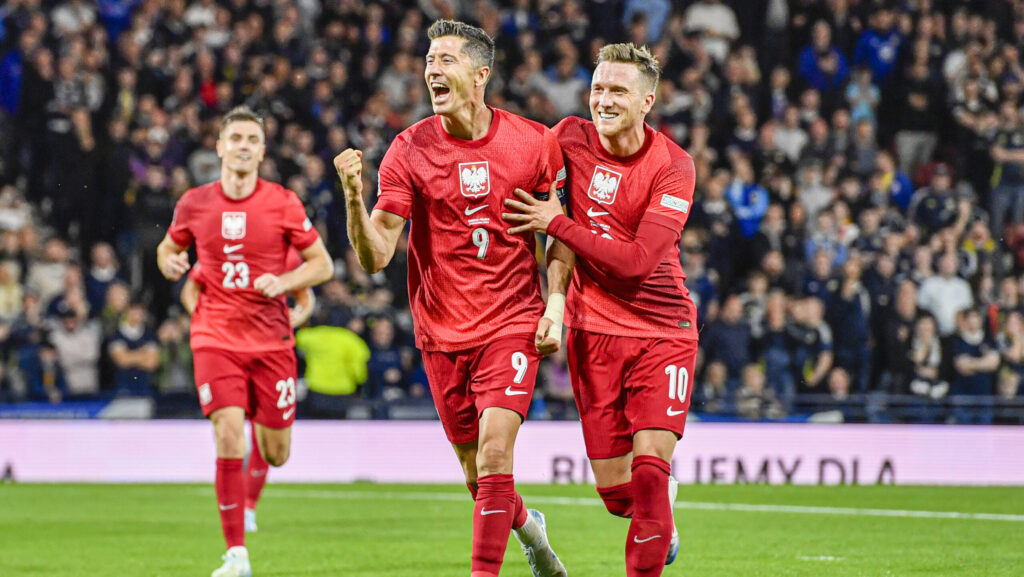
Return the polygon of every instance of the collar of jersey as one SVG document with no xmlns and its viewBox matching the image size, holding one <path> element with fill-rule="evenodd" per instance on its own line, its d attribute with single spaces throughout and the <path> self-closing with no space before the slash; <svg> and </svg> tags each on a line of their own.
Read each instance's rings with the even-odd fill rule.
<svg viewBox="0 0 1024 577">
<path fill-rule="evenodd" d="M 594 148 L 598 155 L 604 160 L 622 165 L 627 165 L 632 163 L 643 157 L 652 145 L 656 134 L 653 128 L 644 122 L 644 143 L 638 151 L 627 157 L 620 157 L 613 154 L 604 147 L 597 132 L 596 127 L 592 121 L 586 124 L 586 129 L 589 135 L 590 140 L 597 144 Z"/>
<path fill-rule="evenodd" d="M 453 136 L 446 131 L 442 123 L 442 119 L 440 115 L 435 115 L 437 127 L 443 138 L 450 143 L 465 148 L 479 148 L 489 143 L 495 136 L 497 132 L 501 117 L 500 111 L 488 105 L 487 108 L 492 111 L 492 120 L 487 134 L 481 138 L 473 140 L 469 140 L 463 139 Z"/>
</svg>

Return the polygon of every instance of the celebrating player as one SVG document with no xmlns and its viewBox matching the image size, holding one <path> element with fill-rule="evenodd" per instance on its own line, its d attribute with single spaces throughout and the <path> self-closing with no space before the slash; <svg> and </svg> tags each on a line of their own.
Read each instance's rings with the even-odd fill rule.
<svg viewBox="0 0 1024 577">
<path fill-rule="evenodd" d="M 505 219 L 516 224 L 508 233 L 545 232 L 566 245 L 577 255 L 566 310 L 568 360 L 572 384 L 599 493 L 611 514 L 632 518 L 626 542 L 627 576 L 658 576 L 680 548 L 671 510 L 677 486 L 670 474 L 671 456 L 684 428 L 698 343 L 695 307 L 685 286 L 677 246 L 694 197 L 694 165 L 689 155 L 670 140 L 645 124 L 644 118 L 653 105 L 660 72 L 657 61 L 647 48 L 617 43 L 600 49 L 589 101 L 593 122 L 570 116 L 554 128 L 566 157 L 572 218 L 565 217 L 559 202 L 538 200 L 520 190 L 506 205 L 520 212 L 504 214 Z M 565 277 L 548 277 L 551 293 L 565 292 Z M 545 318 L 539 322 L 538 334 L 546 333 L 553 320 Z"/>
<path fill-rule="evenodd" d="M 258 448 L 257 430 L 255 422 L 251 422 L 249 430 L 250 436 L 243 468 L 246 486 L 246 495 L 244 515 L 244 527 L 246 532 L 256 532 L 258 528 L 255 509 L 267 480 L 269 465 L 263 458 Z M 289 322 L 293 330 L 300 327 L 311 317 L 316 300 L 312 288 L 307 287 L 290 293 L 295 302 L 289 309 Z M 198 260 L 189 271 L 186 283 L 182 288 L 180 298 L 185 309 L 191 316 L 198 302 L 199 296 L 204 287 L 200 284 L 202 268 Z M 296 249 L 292 248 L 288 253 L 285 270 L 293 270 L 303 263 L 302 257 Z"/>
<path fill-rule="evenodd" d="M 198 258 L 203 264 L 198 282 L 204 287 L 192 316 L 191 343 L 194 353 L 195 379 L 202 409 L 214 426 L 217 451 L 216 491 L 223 533 L 228 547 L 223 566 L 213 572 L 213 577 L 246 577 L 252 574 L 244 540 L 244 510 L 246 487 L 242 466 L 245 449 L 244 422 L 248 414 L 255 423 L 257 449 L 268 463 L 276 467 L 285 464 L 290 453 L 291 425 L 294 419 L 297 364 L 285 294 L 323 282 L 333 275 L 333 263 L 296 194 L 278 185 L 258 178 L 258 169 L 266 150 L 262 120 L 247 107 L 236 107 L 224 117 L 216 149 L 222 161 L 220 180 L 188 191 L 177 203 L 174 220 L 157 250 L 157 263 L 164 277 L 175 282 L 189 270 L 187 249 L 194 241 Z M 286 256 L 291 246 L 300 251 L 304 264 L 286 273 Z"/>
<path fill-rule="evenodd" d="M 484 93 L 493 62 L 494 42 L 483 30 L 460 22 L 441 20 L 430 26 L 425 75 L 435 114 L 399 134 L 385 155 L 379 170 L 379 198 L 370 216 L 362 199 L 362 152 L 348 148 L 333 160 L 345 191 L 349 236 L 362 267 L 372 274 L 389 264 L 407 219 L 412 221 L 409 246 L 409 291 L 417 345 L 421 349 L 432 395 L 446 434 L 462 464 L 467 484 L 475 498 L 471 577 L 493 577 L 499 573 L 511 528 L 520 542 L 536 576 L 566 575 L 565 570 L 547 542 L 543 514 L 525 508 L 515 488 L 512 471 L 514 441 L 531 402 L 539 360 L 532 336 L 543 310 L 533 234 L 508 235 L 500 218 L 502 203 L 516 188 L 545 193 L 564 179 L 562 156 L 553 133 L 544 126 L 484 104 Z"/>
</svg>

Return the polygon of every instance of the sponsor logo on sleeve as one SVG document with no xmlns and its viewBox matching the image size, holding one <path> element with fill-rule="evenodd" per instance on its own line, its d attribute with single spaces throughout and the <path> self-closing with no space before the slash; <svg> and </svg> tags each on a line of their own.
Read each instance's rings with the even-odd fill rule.
<svg viewBox="0 0 1024 577">
<path fill-rule="evenodd" d="M 303 224 L 303 228 L 304 232 L 308 232 L 312 227 L 313 226 L 311 221 L 308 217 L 304 219 Z"/>
<path fill-rule="evenodd" d="M 600 204 L 605 204 L 610 205 L 614 203 L 622 177 L 621 173 L 600 165 L 597 165 L 595 169 L 590 186 L 588 190 L 588 196 Z"/>
<path fill-rule="evenodd" d="M 246 234 L 246 212 L 222 212 L 222 238 L 229 240 L 236 240 L 244 238 Z"/>
<path fill-rule="evenodd" d="M 490 190 L 489 165 L 488 161 L 479 161 L 477 162 L 460 163 L 458 170 L 460 182 L 460 190 L 463 195 L 471 198 L 475 198 L 485 196 L 489 194 Z"/>
<path fill-rule="evenodd" d="M 683 213 L 688 213 L 690 203 L 686 200 L 675 197 L 671 195 L 666 194 L 661 197 L 660 204 L 665 207 L 679 211 Z"/>
<path fill-rule="evenodd" d="M 202 405 L 208 405 L 212 400 L 212 394 L 211 389 L 209 383 L 203 383 L 199 388 L 199 398 Z"/>
</svg>

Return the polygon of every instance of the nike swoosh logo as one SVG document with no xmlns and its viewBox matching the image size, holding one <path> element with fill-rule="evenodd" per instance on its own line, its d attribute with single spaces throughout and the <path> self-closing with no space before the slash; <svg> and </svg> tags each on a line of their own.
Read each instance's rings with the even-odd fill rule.
<svg viewBox="0 0 1024 577">
<path fill-rule="evenodd" d="M 686 409 L 675 411 L 670 406 L 667 410 L 667 415 L 671 417 L 680 415 L 685 413 Z"/>
<path fill-rule="evenodd" d="M 286 420 L 290 418 L 291 416 L 295 411 L 295 406 L 287 411 L 282 415 L 283 419 Z"/>
<path fill-rule="evenodd" d="M 591 218 L 601 216 L 607 215 L 610 213 L 606 211 L 597 211 L 592 208 L 589 208 L 587 212 L 587 216 Z"/>
<path fill-rule="evenodd" d="M 228 254 L 238 251 L 245 245 L 241 243 L 236 245 L 231 245 L 225 244 L 223 248 L 223 253 Z"/>
<path fill-rule="evenodd" d="M 495 514 L 501 513 L 505 513 L 508 511 L 504 510 L 493 510 L 487 511 L 486 509 L 482 509 L 481 512 L 481 516 L 485 516 Z"/>
<path fill-rule="evenodd" d="M 219 505 L 219 509 L 222 511 L 226 511 L 234 509 L 238 507 L 238 504 L 233 504 L 229 505 Z"/>
<path fill-rule="evenodd" d="M 515 391 L 510 387 L 512 386 L 508 386 L 505 391 L 505 395 L 507 396 L 526 395 L 528 391 Z"/>
<path fill-rule="evenodd" d="M 657 535 L 650 537 L 642 540 L 637 537 L 639 536 L 634 536 L 634 542 L 638 544 L 646 543 L 655 539 L 661 538 L 661 535 Z"/>
<path fill-rule="evenodd" d="M 485 204 L 479 207 L 472 209 L 466 206 L 465 213 L 466 216 L 470 216 L 490 206 Z"/>
</svg>

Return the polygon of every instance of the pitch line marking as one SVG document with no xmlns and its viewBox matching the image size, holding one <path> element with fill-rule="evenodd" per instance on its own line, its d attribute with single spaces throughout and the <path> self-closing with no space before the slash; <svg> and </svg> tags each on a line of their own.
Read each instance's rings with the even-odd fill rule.
<svg viewBox="0 0 1024 577">
<path fill-rule="evenodd" d="M 998 521 L 1024 523 L 1024 515 L 1014 514 L 979 513 L 938 511 L 804 506 L 676 501 L 675 509 L 718 511 L 730 511 L 824 515 L 969 520 Z M 349 490 L 336 491 L 327 490 L 278 488 L 272 486 L 267 488 L 272 495 L 281 498 L 346 499 L 354 500 L 384 498 L 394 500 L 419 501 L 470 501 L 469 493 L 419 492 L 380 492 Z M 596 498 L 580 498 L 541 496 L 528 496 L 528 502 L 554 505 L 604 507 L 604 502 Z M 210 490 L 200 490 L 203 495 L 210 495 Z"/>
</svg>

